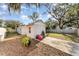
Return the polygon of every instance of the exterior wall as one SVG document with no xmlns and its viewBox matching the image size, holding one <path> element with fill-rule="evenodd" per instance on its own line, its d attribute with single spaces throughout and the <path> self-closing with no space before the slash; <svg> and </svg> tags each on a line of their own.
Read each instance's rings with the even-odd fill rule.
<svg viewBox="0 0 79 59">
<path fill-rule="evenodd" d="M 42 22 L 38 22 L 34 24 L 33 24 L 31 28 L 31 33 L 29 33 L 29 27 L 28 26 L 18 27 L 17 30 L 18 33 L 23 35 L 27 34 L 26 35 L 32 38 L 36 38 L 36 34 L 37 35 L 42 33 L 42 31 L 47 32 L 45 30 L 45 26 Z"/>
<path fill-rule="evenodd" d="M 32 38 L 34 38 L 34 29 L 32 25 L 31 29 L 31 33 L 29 33 L 29 27 L 26 27 L 26 31 L 25 29 L 26 32 L 26 35 Z"/>
<path fill-rule="evenodd" d="M 49 32 L 53 32 L 62 33 L 71 33 L 69 34 L 74 33 L 75 33 L 76 29 L 77 28 L 70 27 L 64 28 L 66 29 L 61 29 L 57 27 L 56 29 L 49 30 Z"/>
<path fill-rule="evenodd" d="M 39 22 L 40 23 L 36 23 L 32 26 L 31 31 L 31 33 L 27 33 L 28 35 L 29 36 L 33 38 L 36 38 L 36 35 L 41 34 L 43 30 L 45 33 L 45 25 L 43 23 Z M 27 32 L 29 32 L 28 30 Z"/>
<path fill-rule="evenodd" d="M 18 27 L 16 31 L 20 34 L 21 34 L 21 27 L 22 26 Z"/>
<path fill-rule="evenodd" d="M 25 35 L 25 27 L 23 26 L 21 26 L 17 28 L 17 32 L 20 34 Z"/>
</svg>

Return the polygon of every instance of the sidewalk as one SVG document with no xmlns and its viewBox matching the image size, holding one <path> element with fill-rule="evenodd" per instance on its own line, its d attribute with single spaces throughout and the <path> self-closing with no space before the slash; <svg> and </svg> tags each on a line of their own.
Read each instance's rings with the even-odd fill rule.
<svg viewBox="0 0 79 59">
<path fill-rule="evenodd" d="M 9 40 L 21 38 L 21 36 L 19 34 L 18 36 L 14 36 L 10 38 L 5 38 L 4 41 L 8 41 Z"/>
<path fill-rule="evenodd" d="M 42 42 L 51 46 L 62 51 L 75 56 L 79 56 L 79 43 L 76 43 L 72 42 L 59 39 L 48 37 L 47 37 L 40 42 Z"/>
</svg>

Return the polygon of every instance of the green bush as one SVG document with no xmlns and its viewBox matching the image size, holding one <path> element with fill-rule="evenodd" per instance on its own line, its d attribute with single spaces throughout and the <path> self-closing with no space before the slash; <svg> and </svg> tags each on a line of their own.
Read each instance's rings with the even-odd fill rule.
<svg viewBox="0 0 79 59">
<path fill-rule="evenodd" d="M 24 35 L 21 39 L 22 44 L 27 47 L 29 46 L 31 42 L 29 37 L 25 36 Z"/>
<path fill-rule="evenodd" d="M 44 39 L 45 37 L 45 32 L 43 30 L 41 34 L 43 37 Z"/>
<path fill-rule="evenodd" d="M 7 32 L 15 32 L 15 29 L 14 29 L 7 27 L 6 30 L 7 28 Z"/>
</svg>

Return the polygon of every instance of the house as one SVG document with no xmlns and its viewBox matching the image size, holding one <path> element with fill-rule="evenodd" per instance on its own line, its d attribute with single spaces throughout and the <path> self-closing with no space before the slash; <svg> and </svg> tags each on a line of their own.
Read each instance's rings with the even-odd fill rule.
<svg viewBox="0 0 79 59">
<path fill-rule="evenodd" d="M 20 26 L 17 28 L 17 32 L 22 35 L 26 35 L 32 38 L 36 38 L 36 34 L 37 35 L 42 33 L 42 31 L 46 32 L 45 27 L 45 25 L 43 21 L 42 20 L 38 20 L 33 23 L 27 25 L 21 26 Z"/>
</svg>

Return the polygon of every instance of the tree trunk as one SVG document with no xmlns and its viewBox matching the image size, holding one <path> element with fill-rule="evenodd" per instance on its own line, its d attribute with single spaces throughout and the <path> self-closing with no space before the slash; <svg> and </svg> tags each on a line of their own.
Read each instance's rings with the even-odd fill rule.
<svg viewBox="0 0 79 59">
<path fill-rule="evenodd" d="M 77 36 L 79 36 L 79 28 L 77 28 L 77 32 L 76 30 L 77 33 Z"/>
<path fill-rule="evenodd" d="M 62 29 L 63 27 L 62 19 L 60 19 L 59 22 L 59 28 Z"/>
<path fill-rule="evenodd" d="M 78 25 L 79 21 L 77 21 L 77 36 L 79 36 L 79 23 Z"/>
</svg>

